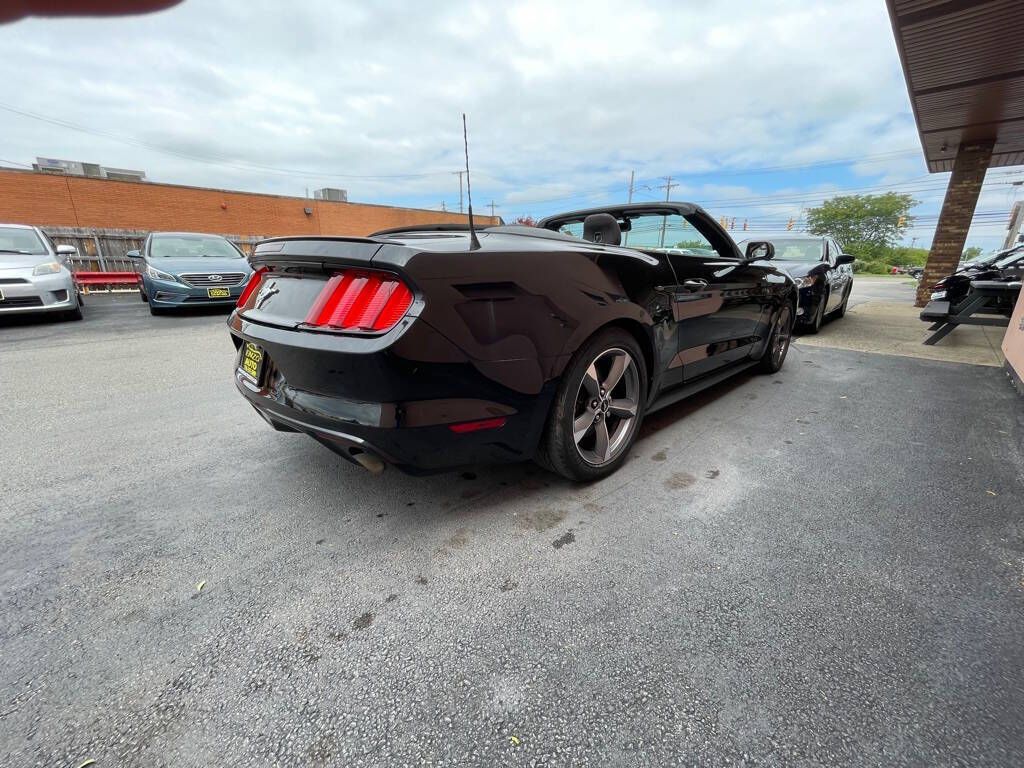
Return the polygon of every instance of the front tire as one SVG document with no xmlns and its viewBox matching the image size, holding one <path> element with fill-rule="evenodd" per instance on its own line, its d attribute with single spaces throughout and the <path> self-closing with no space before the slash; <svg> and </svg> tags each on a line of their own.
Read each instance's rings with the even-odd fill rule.
<svg viewBox="0 0 1024 768">
<path fill-rule="evenodd" d="M 645 360 L 637 342 L 629 333 L 617 328 L 608 328 L 594 335 L 573 356 L 562 378 L 537 455 L 538 463 L 574 481 L 592 481 L 605 477 L 616 471 L 625 460 L 639 430 L 648 386 Z"/>
<path fill-rule="evenodd" d="M 767 345 L 760 361 L 760 368 L 763 373 L 773 374 L 779 371 L 783 366 L 791 342 L 793 323 L 793 313 L 791 305 L 786 303 L 779 310 L 772 325 Z"/>
<path fill-rule="evenodd" d="M 825 311 L 828 300 L 828 293 L 826 292 L 821 297 L 815 312 L 814 318 L 809 323 L 801 324 L 800 329 L 801 332 L 813 335 L 819 332 L 823 323 Z"/>
<path fill-rule="evenodd" d="M 154 307 L 152 303 L 149 303 L 149 310 L 151 315 L 156 316 L 164 315 L 167 311 L 161 308 Z"/>
<path fill-rule="evenodd" d="M 852 288 L 847 288 L 844 294 L 843 299 L 839 307 L 833 312 L 833 317 L 838 319 L 844 317 L 846 313 L 849 299 Z"/>
</svg>

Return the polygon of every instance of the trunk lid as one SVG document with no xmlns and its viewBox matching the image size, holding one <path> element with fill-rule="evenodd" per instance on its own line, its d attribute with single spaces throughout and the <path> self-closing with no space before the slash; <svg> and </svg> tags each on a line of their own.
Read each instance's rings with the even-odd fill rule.
<svg viewBox="0 0 1024 768">
<path fill-rule="evenodd" d="M 363 238 L 312 237 L 264 241 L 257 246 L 249 261 L 255 269 L 267 267 L 270 271 L 263 274 L 260 286 L 238 312 L 247 320 L 274 326 L 294 329 L 305 325 L 309 315 L 333 275 L 343 270 L 371 269 L 371 261 L 383 245 L 380 241 Z"/>
</svg>

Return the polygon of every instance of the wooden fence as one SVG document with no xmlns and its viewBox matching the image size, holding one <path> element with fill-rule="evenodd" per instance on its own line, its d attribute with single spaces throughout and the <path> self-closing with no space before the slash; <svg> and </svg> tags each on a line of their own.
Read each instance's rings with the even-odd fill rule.
<svg viewBox="0 0 1024 768">
<path fill-rule="evenodd" d="M 79 253 L 68 258 L 73 272 L 97 272 L 137 271 L 138 264 L 124 255 L 129 251 L 141 249 L 148 232 L 140 230 L 97 229 L 60 227 L 40 227 L 56 245 L 72 245 Z M 261 236 L 223 235 L 248 255 L 256 243 L 265 238 Z"/>
</svg>

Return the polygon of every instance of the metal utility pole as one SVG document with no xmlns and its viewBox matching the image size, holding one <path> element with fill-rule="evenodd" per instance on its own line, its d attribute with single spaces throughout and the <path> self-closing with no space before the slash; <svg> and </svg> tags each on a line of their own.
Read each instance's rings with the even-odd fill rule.
<svg viewBox="0 0 1024 768">
<path fill-rule="evenodd" d="M 459 212 L 463 214 L 463 189 L 462 178 L 465 171 L 461 169 L 460 171 L 452 172 L 453 175 L 458 175 L 459 179 Z"/>
<path fill-rule="evenodd" d="M 666 182 L 666 184 L 658 186 L 659 189 L 664 188 L 666 191 L 666 195 L 665 199 L 667 203 L 670 198 L 670 192 L 672 188 L 680 185 L 677 183 L 672 183 L 672 176 L 662 177 Z M 665 239 L 667 224 L 667 216 L 663 216 L 663 222 L 660 235 L 659 248 L 663 248 Z"/>
<path fill-rule="evenodd" d="M 491 213 L 492 219 L 495 215 L 495 208 L 500 206 L 493 201 L 493 198 L 492 200 L 489 205 L 489 206 L 491 210 Z"/>
<path fill-rule="evenodd" d="M 1004 250 L 1013 247 L 1017 242 L 1018 234 L 1024 221 L 1024 202 L 1020 201 L 1014 203 L 1011 214 L 1010 222 L 1007 228 L 1008 230 L 1003 245 Z"/>
</svg>

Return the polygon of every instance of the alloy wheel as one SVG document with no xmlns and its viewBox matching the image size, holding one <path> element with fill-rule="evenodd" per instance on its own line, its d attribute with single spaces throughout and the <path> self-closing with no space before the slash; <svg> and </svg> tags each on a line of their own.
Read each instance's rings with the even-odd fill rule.
<svg viewBox="0 0 1024 768">
<path fill-rule="evenodd" d="M 601 353 L 592 361 L 585 372 L 576 397 L 573 420 L 573 440 L 582 459 L 592 466 L 602 466 L 614 460 L 628 444 L 638 414 L 640 391 L 640 377 L 632 357 L 625 349 L 613 348 Z"/>
<path fill-rule="evenodd" d="M 791 339 L 792 332 L 790 320 L 791 312 L 789 305 L 785 305 L 781 308 L 777 318 L 772 338 L 771 347 L 772 360 L 775 367 L 781 366 L 787 352 Z"/>
</svg>

